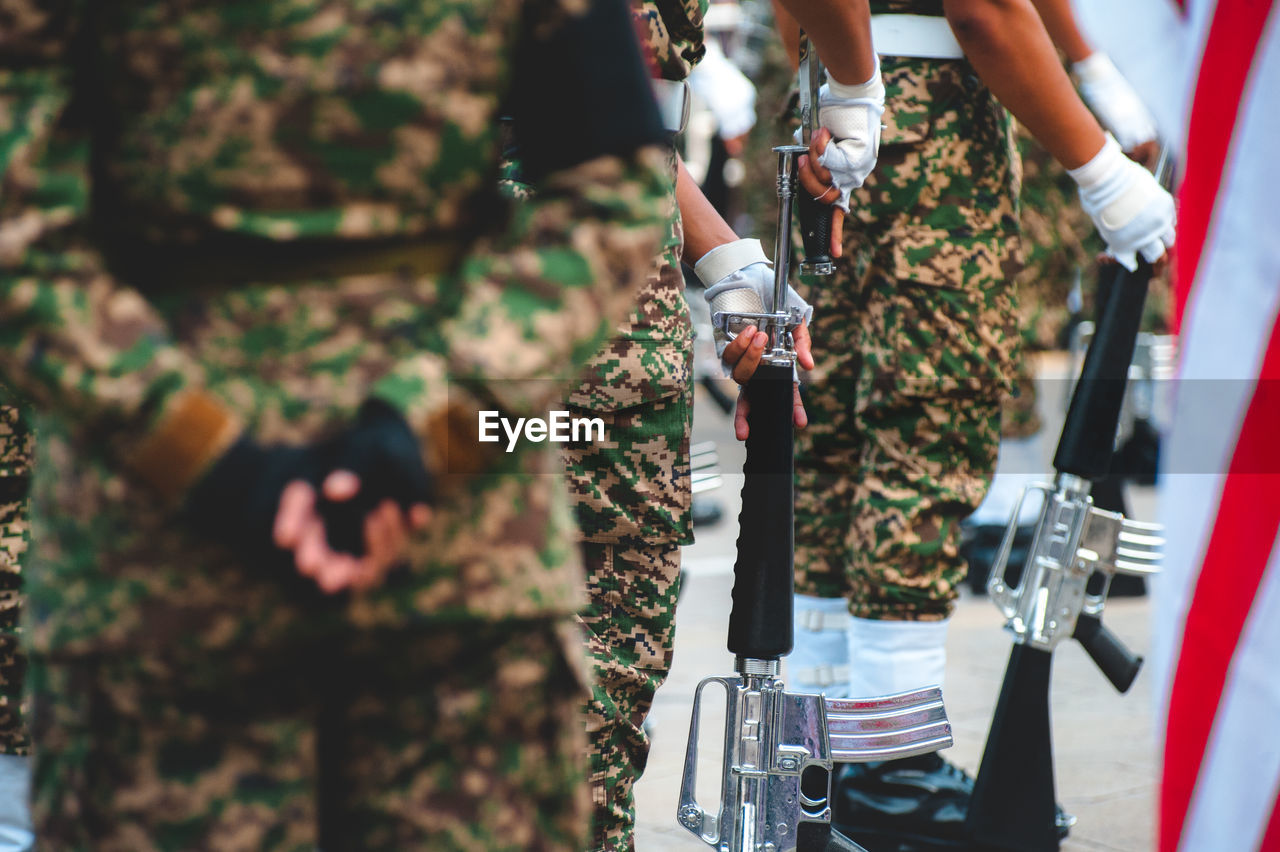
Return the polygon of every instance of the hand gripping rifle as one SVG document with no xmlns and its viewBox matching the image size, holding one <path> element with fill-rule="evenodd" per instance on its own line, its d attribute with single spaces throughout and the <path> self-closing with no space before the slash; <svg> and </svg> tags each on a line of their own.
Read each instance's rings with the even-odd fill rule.
<svg viewBox="0 0 1280 852">
<path fill-rule="evenodd" d="M 728 648 L 734 653 L 736 676 L 704 678 L 696 690 L 677 817 L 679 823 L 720 852 L 852 852 L 861 848 L 831 828 L 830 775 L 833 763 L 893 759 L 936 750 L 951 745 L 951 732 L 937 687 L 872 699 L 829 699 L 820 695 L 788 693 L 779 677 L 781 658 L 792 650 L 793 542 L 793 380 L 795 361 L 791 331 L 802 321 L 797 311 L 767 310 L 750 291 L 729 292 L 730 302 L 713 305 L 713 321 L 728 334 L 751 324 L 768 332 L 772 346 L 745 388 L 750 410 Z M 701 703 L 704 692 L 712 683 L 727 693 L 720 803 L 715 811 L 706 810 L 695 800 Z M 775 251 L 774 306 L 785 305 L 791 243 L 792 204 L 796 183 L 796 155 L 807 150 L 802 144 L 775 147 L 779 158 L 777 186 L 780 204 Z M 812 52 L 806 74 L 817 76 Z"/>
<path fill-rule="evenodd" d="M 1136 273 L 1116 265 L 1115 280 L 1074 391 L 1054 459 L 1055 483 L 1029 485 L 1016 507 L 993 566 L 987 589 L 1015 638 L 969 808 L 965 828 L 975 851 L 1034 852 L 1059 849 L 1049 711 L 1050 669 L 1053 649 L 1066 638 L 1076 638 L 1119 693 L 1129 690 L 1143 661 L 1102 625 L 1101 617 L 1111 579 L 1118 573 L 1145 575 L 1157 571 L 1163 542 L 1160 525 L 1142 524 L 1092 506 L 1091 485 L 1107 475 L 1152 267 L 1142 259 Z M 1015 583 L 1006 572 L 1022 503 L 1033 490 L 1043 495 L 1039 518 L 1021 577 Z M 1165 179 L 1169 168 L 1166 154 L 1156 172 Z"/>
</svg>

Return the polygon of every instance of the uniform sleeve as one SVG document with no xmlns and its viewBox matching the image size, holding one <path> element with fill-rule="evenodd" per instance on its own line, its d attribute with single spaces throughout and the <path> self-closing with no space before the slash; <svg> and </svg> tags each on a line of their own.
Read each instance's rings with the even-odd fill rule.
<svg viewBox="0 0 1280 852">
<path fill-rule="evenodd" d="M 10 0 L 5 5 L 0 50 L 0 321 L 0 376 L 35 405 L 60 410 L 81 421 L 102 425 L 104 436 L 120 436 L 118 450 L 143 478 L 165 491 L 181 491 L 233 442 L 241 427 L 232 413 L 200 391 L 203 371 L 172 344 L 164 323 L 137 292 L 115 285 L 88 239 L 89 149 L 85 136 L 76 132 L 70 66 L 74 20 L 69 3 Z"/>
<path fill-rule="evenodd" d="M 35 404 L 93 425 L 133 473 L 167 495 L 179 498 L 240 435 L 244 427 L 235 413 L 205 391 L 203 367 L 174 342 L 165 322 L 140 293 L 114 280 L 93 245 L 89 219 L 90 173 L 87 136 L 78 130 L 70 72 L 71 16 L 22 8 L 26 0 L 9 0 L 3 11 L 29 23 L 6 32 L 0 64 L 0 379 Z M 455 278 L 450 311 L 426 304 L 417 332 L 419 354 L 398 365 L 376 385 L 374 394 L 398 406 L 425 441 L 433 469 L 453 469 L 454 452 L 476 444 L 478 409 L 499 407 L 516 414 L 545 409 L 603 338 L 611 317 L 619 317 L 638 286 L 658 241 L 669 194 L 657 148 L 598 157 L 546 176 L 535 202 L 521 207 L 498 234 L 474 241 Z"/>
</svg>

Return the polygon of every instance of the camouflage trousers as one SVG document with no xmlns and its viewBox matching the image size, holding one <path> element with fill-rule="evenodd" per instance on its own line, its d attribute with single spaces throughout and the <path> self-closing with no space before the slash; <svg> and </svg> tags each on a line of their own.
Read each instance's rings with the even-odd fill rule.
<svg viewBox="0 0 1280 852">
<path fill-rule="evenodd" d="M 605 424 L 604 440 L 566 446 L 562 452 L 577 521 L 581 531 L 589 603 L 580 616 L 593 677 L 591 695 L 583 709 L 588 737 L 592 810 L 591 852 L 630 852 L 634 847 L 635 810 L 633 788 L 645 768 L 650 744 L 643 725 L 656 691 L 669 672 L 673 649 L 675 608 L 679 585 L 680 546 L 690 541 L 689 445 L 691 428 L 690 348 L 685 341 L 643 341 L 623 338 L 601 351 L 606 370 L 597 370 L 569 397 L 575 415 L 600 418 Z M 677 284 L 673 266 L 664 265 L 655 285 L 659 298 L 642 301 L 642 312 L 662 306 L 664 292 Z M 613 374 L 615 381 L 592 379 Z"/>
<path fill-rule="evenodd" d="M 20 561 L 28 546 L 29 523 L 26 495 L 28 476 L 0 476 L 0 754 L 24 755 L 29 753 L 29 738 L 23 722 L 23 700 L 26 657 L 20 647 L 21 577 Z"/>
<path fill-rule="evenodd" d="M 658 687 L 666 680 L 672 662 L 676 604 L 680 582 L 680 548 L 676 545 L 620 545 L 583 543 L 590 600 L 580 619 L 584 630 L 593 678 L 591 695 L 584 708 L 589 746 L 590 790 L 593 813 L 590 852 L 630 852 L 634 849 L 635 807 L 633 788 L 646 767 L 650 742 L 643 725 Z"/>
<path fill-rule="evenodd" d="M 1017 164 L 1009 118 L 965 62 L 887 58 L 883 61 L 888 107 L 877 169 L 855 196 L 842 257 L 833 278 L 809 280 L 805 295 L 815 308 L 812 331 L 817 365 L 802 381 L 809 426 L 798 433 L 796 464 L 796 591 L 822 597 L 849 597 L 851 613 L 864 618 L 932 620 L 947 617 L 967 566 L 959 554 L 959 523 L 985 497 L 999 448 L 1001 395 L 1007 391 L 1017 341 L 1011 282 L 1018 265 Z"/>
<path fill-rule="evenodd" d="M 443 628 L 417 633 L 356 633 L 328 646 L 209 662 L 225 674 L 220 686 L 203 671 L 186 681 L 163 661 L 125 656 L 33 659 L 31 673 L 37 743 L 32 802 L 41 849 L 166 850 L 551 850 L 578 851 L 585 831 L 587 806 L 582 766 L 580 643 L 568 620 L 541 620 Z"/>
<path fill-rule="evenodd" d="M 22 603 L 22 562 L 29 547 L 30 521 L 28 498 L 32 458 L 34 454 L 34 435 L 15 406 L 7 404 L 7 392 L 0 387 L 0 754 L 25 755 L 29 753 L 30 741 L 24 722 L 24 682 L 27 659 L 20 646 Z"/>
</svg>

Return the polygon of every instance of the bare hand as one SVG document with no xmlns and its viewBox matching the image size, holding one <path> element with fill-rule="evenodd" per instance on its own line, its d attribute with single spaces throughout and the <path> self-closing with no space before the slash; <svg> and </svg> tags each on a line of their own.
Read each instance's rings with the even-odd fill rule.
<svg viewBox="0 0 1280 852">
<path fill-rule="evenodd" d="M 1152 139 L 1137 145 L 1125 152 L 1125 154 L 1148 169 L 1154 169 L 1158 156 L 1160 148 L 1158 140 Z"/>
<path fill-rule="evenodd" d="M 817 201 L 832 205 L 840 196 L 840 192 L 834 185 L 831 174 L 818 160 L 831 138 L 830 131 L 825 128 L 819 128 L 812 137 L 809 148 L 810 155 L 801 155 L 798 159 L 798 176 L 802 189 Z M 843 209 L 836 207 L 832 212 L 831 242 L 830 249 L 832 258 L 842 256 L 842 241 L 844 214 Z"/>
<path fill-rule="evenodd" d="M 768 335 L 753 326 L 749 326 L 726 345 L 722 358 L 723 362 L 731 369 L 731 377 L 739 384 L 745 384 L 754 374 L 764 355 L 768 342 Z M 811 350 L 811 337 L 805 322 L 793 330 L 793 341 L 798 363 L 802 369 L 813 369 L 814 361 Z"/>
<path fill-rule="evenodd" d="M 316 507 L 316 494 L 310 485 L 302 481 L 293 481 L 282 492 L 273 529 L 273 537 L 277 546 L 293 551 L 297 571 L 315 581 L 323 592 L 333 594 L 347 589 L 364 590 L 380 585 L 392 567 L 401 560 L 410 532 L 422 529 L 430 522 L 431 510 L 424 504 L 413 505 L 406 514 L 390 498 L 381 502 L 364 519 L 365 554 L 361 556 L 336 551 L 330 546 L 323 521 Z M 360 480 L 354 473 L 339 470 L 330 474 L 321 485 L 325 498 L 335 502 L 344 502 L 354 498 L 360 490 Z"/>
</svg>

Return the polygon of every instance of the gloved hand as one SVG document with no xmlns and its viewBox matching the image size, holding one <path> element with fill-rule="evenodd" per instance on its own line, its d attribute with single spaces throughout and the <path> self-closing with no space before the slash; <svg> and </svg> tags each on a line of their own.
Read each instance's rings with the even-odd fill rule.
<svg viewBox="0 0 1280 852">
<path fill-rule="evenodd" d="M 355 555 L 364 554 L 364 519 L 377 505 L 390 498 L 406 513 L 415 505 L 432 503 L 434 492 L 432 480 L 422 462 L 419 441 L 399 415 L 387 404 L 372 399 L 363 405 L 354 424 L 333 438 L 318 444 L 299 446 L 264 446 L 247 437 L 240 438 L 186 495 L 185 516 L 193 528 L 225 542 L 252 563 L 284 569 L 293 567 L 293 553 L 275 545 L 273 532 L 282 493 L 291 482 L 305 482 L 323 496 L 322 482 L 334 471 L 346 470 L 358 475 L 361 487 L 355 498 L 338 503 L 319 496 L 318 507 L 331 547 Z"/>
<path fill-rule="evenodd" d="M 1076 180 L 1083 209 L 1088 213 L 1107 245 L 1108 253 L 1129 270 L 1137 269 L 1137 252 L 1154 264 L 1174 242 L 1174 201 L 1170 194 L 1160 186 L 1154 176 L 1140 165 L 1125 156 L 1116 140 L 1108 134 L 1104 147 L 1085 165 L 1067 172 Z"/>
<path fill-rule="evenodd" d="M 773 310 L 774 273 L 771 261 L 765 255 L 758 239 L 743 239 L 722 245 L 710 251 L 695 264 L 694 271 L 706 287 L 705 295 L 713 314 L 717 311 L 769 312 Z M 806 323 L 812 317 L 812 307 L 788 285 L 786 309 L 799 308 Z M 717 327 L 714 332 L 717 355 L 722 357 L 731 337 Z M 754 323 L 742 322 L 739 327 L 729 329 L 733 336 Z"/>
<path fill-rule="evenodd" d="M 847 213 L 852 190 L 860 187 L 875 166 L 881 134 L 881 117 L 884 111 L 885 91 L 877 58 L 875 72 L 867 82 L 855 85 L 844 85 L 832 79 L 819 90 L 819 123 L 831 132 L 835 142 L 828 145 L 819 159 L 820 163 L 831 172 L 834 183 L 841 195 L 833 202 Z"/>
<path fill-rule="evenodd" d="M 1072 71 L 1076 78 L 1081 96 L 1103 126 L 1112 133 L 1124 151 L 1132 151 L 1144 143 L 1156 140 L 1158 133 L 1154 119 L 1134 90 L 1105 53 L 1098 50 L 1085 59 L 1073 64 Z"/>
</svg>

